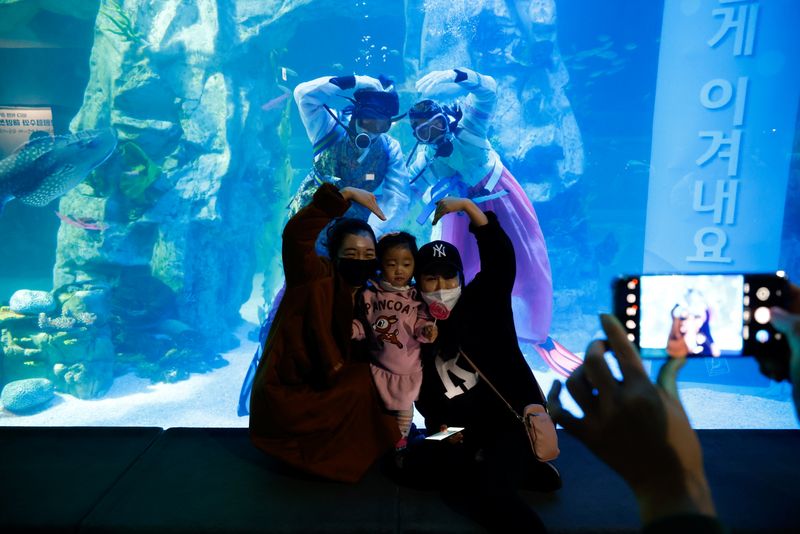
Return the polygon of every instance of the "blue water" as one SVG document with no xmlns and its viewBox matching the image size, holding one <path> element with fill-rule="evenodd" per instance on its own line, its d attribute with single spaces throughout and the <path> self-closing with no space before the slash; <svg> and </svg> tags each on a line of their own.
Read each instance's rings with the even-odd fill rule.
<svg viewBox="0 0 800 534">
<path fill-rule="evenodd" d="M 596 312 L 611 310 L 611 281 L 617 274 L 642 272 L 654 111 L 663 2 L 557 0 L 556 44 L 570 79 L 564 90 L 579 130 L 584 163 L 576 182 L 546 199 L 533 199 L 550 253 L 556 302 L 551 335 L 575 353 L 582 353 L 587 343 L 600 333 Z M 432 52 L 420 46 L 424 9 L 453 9 L 444 18 L 454 24 L 451 39 L 474 42 L 473 61 L 498 69 L 485 74 L 527 76 L 527 70 L 492 63 L 490 51 L 509 42 L 492 31 L 497 21 L 490 16 L 473 17 L 466 2 L 408 1 L 409 11 L 384 9 L 374 0 L 352 0 L 337 14 L 318 18 L 308 15 L 291 25 L 292 35 L 272 38 L 266 33 L 256 46 L 258 53 L 237 63 L 220 53 L 220 60 L 233 74 L 247 71 L 270 87 L 280 84 L 290 89 L 303 80 L 352 73 L 389 76 L 396 81 L 403 108 L 413 103 L 413 77 L 420 55 Z M 66 133 L 68 121 L 81 106 L 90 67 L 92 21 L 44 11 L 32 16 L 22 29 L 0 28 L 0 41 L 46 41 L 46 26 L 73 27 L 76 38 L 61 30 L 58 47 L 0 47 L 0 60 L 5 69 L 19 69 L 36 58 L 43 72 L 12 78 L 0 88 L 0 106 L 52 106 L 57 133 Z M 752 358 L 712 360 L 696 359 L 681 374 L 683 397 L 694 423 L 711 428 L 796 428 L 788 386 L 775 384 L 760 375 Z M 59 225 L 54 203 L 44 209 L 10 204 L 0 218 L 0 305 L 6 305 L 15 289 L 49 289 Z M 207 372 L 209 376 L 225 376 L 224 383 L 215 386 L 227 403 L 207 401 L 223 424 L 242 425 L 247 421 L 234 415 L 236 395 L 253 347 L 247 338 L 268 308 L 270 295 L 280 286 L 281 276 L 274 263 L 233 248 L 229 253 L 259 266 L 250 301 L 242 315 L 250 323 L 236 329 L 242 348 L 219 348 L 229 366 Z M 293 192 L 308 169 L 312 152 L 293 103 L 288 116 L 289 131 L 280 140 L 291 167 L 289 192 Z M 140 424 L 203 424 L 196 416 L 198 402 L 210 397 L 204 384 L 191 401 L 169 403 L 169 416 L 157 400 L 140 409 L 153 411 L 152 417 L 137 416 Z M 139 403 L 144 392 L 155 395 L 179 384 L 164 384 L 156 379 L 153 388 L 131 378 L 129 367 L 115 369 L 115 384 L 107 395 Z M 800 279 L 800 241 L 794 212 L 787 201 L 782 257 L 790 279 Z M 513 164 L 513 172 L 523 186 L 538 187 L 552 170 L 533 157 Z M 545 388 L 556 377 L 529 346 L 522 345 L 529 362 Z M 61 95 L 44 72 L 67 60 L 71 71 Z M 44 410 L 38 415 L 0 418 L 0 424 L 57 424 Z M 800 180 L 800 162 L 795 154 L 790 157 L 789 190 L 796 198 Z M 413 145 L 407 122 L 401 121 L 391 132 L 407 150 Z M 261 250 L 278 250 L 279 228 L 269 228 Z M 277 195 L 263 210 L 280 214 L 289 199 Z M 495 122 L 494 136 L 518 125 L 515 118 Z M 236 299 L 236 308 L 249 299 L 234 291 L 220 293 L 219 299 Z M 744 404 L 757 411 L 745 421 L 733 416 Z M 453 46 L 439 52 L 443 58 L 460 58 Z M 275 127 L 280 111 L 264 119 L 265 127 Z M 130 419 L 103 417 L 102 424 L 121 424 Z M 59 394 L 69 404 L 84 406 L 67 394 Z M 197 368 L 185 372 L 190 384 L 196 378 Z M 85 425 L 92 418 L 82 415 L 74 420 Z M 646 362 L 654 378 L 658 363 Z M 133 295 L 145 287 L 127 287 Z"/>
</svg>

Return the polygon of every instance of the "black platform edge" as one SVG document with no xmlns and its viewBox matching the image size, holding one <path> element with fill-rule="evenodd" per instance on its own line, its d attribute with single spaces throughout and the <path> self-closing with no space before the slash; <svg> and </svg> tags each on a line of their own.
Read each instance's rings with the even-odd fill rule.
<svg viewBox="0 0 800 534">
<path fill-rule="evenodd" d="M 357 485 L 342 484 L 302 475 L 265 456 L 250 444 L 246 428 L 56 428 L 0 427 L 0 531 L 88 532 L 483 532 L 477 524 L 443 502 L 439 492 L 397 486 L 375 466 Z M 720 517 L 732 532 L 800 532 L 800 519 L 793 512 L 800 489 L 800 430 L 699 430 L 706 470 Z M 633 532 L 639 528 L 635 499 L 621 479 L 572 437 L 559 430 L 561 456 L 555 463 L 561 471 L 565 488 L 553 494 L 522 492 L 523 498 L 535 508 L 552 533 Z"/>
<path fill-rule="evenodd" d="M 30 531 L 45 532 L 77 532 L 82 522 L 165 430 L 158 427 L 0 427 L 0 532 Z"/>
</svg>

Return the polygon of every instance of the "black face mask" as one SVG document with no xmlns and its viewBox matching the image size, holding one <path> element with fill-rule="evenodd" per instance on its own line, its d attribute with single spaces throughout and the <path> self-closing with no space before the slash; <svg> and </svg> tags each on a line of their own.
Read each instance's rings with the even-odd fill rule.
<svg viewBox="0 0 800 534">
<path fill-rule="evenodd" d="M 337 262 L 338 272 L 347 283 L 353 287 L 360 287 L 364 286 L 369 278 L 374 276 L 378 268 L 378 261 L 375 259 L 365 260 L 349 258 L 338 258 Z"/>
</svg>

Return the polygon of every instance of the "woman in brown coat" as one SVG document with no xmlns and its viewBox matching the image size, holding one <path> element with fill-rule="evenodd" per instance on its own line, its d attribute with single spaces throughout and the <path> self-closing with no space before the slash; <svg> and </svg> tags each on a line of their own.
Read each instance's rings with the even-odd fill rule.
<svg viewBox="0 0 800 534">
<path fill-rule="evenodd" d="M 254 444 L 267 453 L 303 471 L 332 479 L 350 482 L 358 481 L 374 461 L 393 446 L 400 437 L 395 420 L 383 411 L 371 377 L 367 356 L 351 340 L 355 293 L 375 270 L 375 239 L 370 227 L 361 221 L 342 219 L 331 227 L 328 244 L 332 260 L 318 256 L 315 251 L 316 238 L 331 220 L 342 215 L 353 200 L 384 218 L 373 194 L 363 190 L 347 187 L 340 191 L 326 183 L 316 192 L 311 203 L 290 219 L 283 232 L 283 261 L 287 287 L 264 347 L 264 356 L 257 371 L 251 396 L 250 437 Z"/>
</svg>

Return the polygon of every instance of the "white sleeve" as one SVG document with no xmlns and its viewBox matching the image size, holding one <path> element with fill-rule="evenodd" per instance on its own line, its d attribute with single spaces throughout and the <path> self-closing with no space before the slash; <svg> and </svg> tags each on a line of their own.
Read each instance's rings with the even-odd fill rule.
<svg viewBox="0 0 800 534">
<path fill-rule="evenodd" d="M 403 223 L 410 203 L 409 173 L 406 168 L 403 154 L 399 142 L 395 139 L 387 136 L 388 160 L 388 165 L 382 186 L 382 192 L 381 207 L 388 221 L 381 221 L 375 217 L 370 217 L 370 223 L 379 232 L 398 230 Z"/>
<path fill-rule="evenodd" d="M 466 68 L 458 68 L 467 75 L 467 79 L 458 83 L 469 91 L 464 110 L 464 117 L 460 124 L 467 130 L 479 137 L 483 138 L 487 136 L 489 126 L 496 107 L 497 97 L 497 85 L 495 79 L 488 75 L 483 75 Z"/>
<path fill-rule="evenodd" d="M 294 91 L 294 98 L 297 104 L 301 119 L 311 142 L 314 146 L 336 126 L 336 122 L 323 106 L 330 103 L 337 96 L 345 96 L 349 92 L 343 90 L 336 85 L 330 82 L 331 77 L 323 77 L 298 84 Z"/>
</svg>

